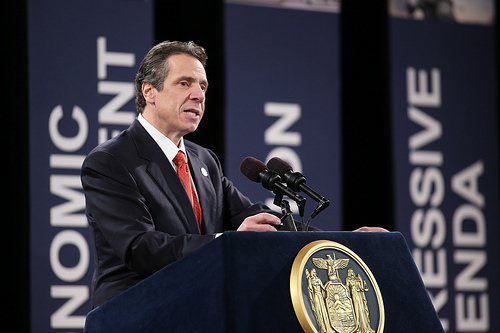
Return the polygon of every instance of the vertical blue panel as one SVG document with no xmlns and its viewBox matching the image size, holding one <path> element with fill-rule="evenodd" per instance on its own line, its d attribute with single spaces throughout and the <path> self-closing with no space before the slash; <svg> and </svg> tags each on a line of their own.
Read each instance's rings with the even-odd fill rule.
<svg viewBox="0 0 500 333">
<path fill-rule="evenodd" d="M 500 253 L 499 249 L 498 140 L 497 97 L 494 24 L 483 16 L 477 19 L 461 11 L 468 10 L 463 1 L 457 1 L 453 12 L 442 18 L 448 22 L 429 20 L 417 21 L 398 18 L 391 18 L 393 120 L 396 214 L 397 226 L 405 235 L 446 332 L 498 332 L 499 319 L 496 315 L 499 304 Z M 477 14 L 488 1 L 469 1 L 469 5 L 478 5 L 470 14 Z M 489 23 L 483 25 L 458 23 L 465 16 L 469 22 Z"/>
<path fill-rule="evenodd" d="M 259 184 L 253 183 L 239 172 L 240 162 L 247 156 L 252 156 L 264 162 L 276 156 L 286 160 L 293 168 L 307 176 L 307 184 L 332 202 L 330 206 L 313 220 L 312 224 L 326 230 L 338 229 L 341 224 L 341 179 L 339 93 L 339 20 L 338 7 L 320 12 L 313 7 L 302 10 L 242 5 L 227 3 L 225 7 L 226 13 L 226 104 L 227 110 L 226 137 L 227 173 L 236 186 L 254 201 L 266 201 L 272 208 L 278 208 L 272 204 L 273 195 Z M 317 203 L 304 195 L 307 199 L 305 219 L 309 217 Z"/>
<path fill-rule="evenodd" d="M 94 266 L 84 209 L 84 199 L 80 181 L 80 167 L 85 155 L 96 145 L 130 124 L 136 115 L 133 91 L 135 74 L 142 58 L 152 44 L 152 3 L 142 1 L 96 1 L 31 0 L 28 4 L 29 12 L 30 159 L 31 215 L 31 320 L 33 332 L 48 332 L 55 331 L 74 332 L 83 330 L 85 315 L 89 309 L 90 281 Z"/>
</svg>

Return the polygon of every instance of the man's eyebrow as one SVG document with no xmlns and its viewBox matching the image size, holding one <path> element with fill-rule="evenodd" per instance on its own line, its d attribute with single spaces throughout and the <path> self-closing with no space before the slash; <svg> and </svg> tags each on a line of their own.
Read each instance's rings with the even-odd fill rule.
<svg viewBox="0 0 500 333">
<path fill-rule="evenodd" d="M 178 83 L 180 81 L 199 82 L 197 81 L 199 80 L 194 77 L 190 76 L 182 76 L 177 79 Z M 203 80 L 199 81 L 202 84 L 206 84 L 204 85 L 208 86 L 208 81 L 205 79 L 201 79 Z"/>
</svg>

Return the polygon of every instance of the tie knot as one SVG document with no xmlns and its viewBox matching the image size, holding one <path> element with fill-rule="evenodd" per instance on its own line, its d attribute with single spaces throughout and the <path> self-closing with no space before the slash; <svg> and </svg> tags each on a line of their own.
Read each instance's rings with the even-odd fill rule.
<svg viewBox="0 0 500 333">
<path fill-rule="evenodd" d="M 179 167 L 185 164 L 186 164 L 186 160 L 183 151 L 179 150 L 176 156 L 174 157 L 173 162 Z"/>
</svg>

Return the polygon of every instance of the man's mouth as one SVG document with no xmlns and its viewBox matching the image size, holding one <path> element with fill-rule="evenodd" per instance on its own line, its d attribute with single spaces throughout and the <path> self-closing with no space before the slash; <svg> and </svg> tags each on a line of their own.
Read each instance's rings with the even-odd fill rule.
<svg viewBox="0 0 500 333">
<path fill-rule="evenodd" d="M 200 111 L 195 109 L 187 109 L 189 110 L 185 110 L 184 112 L 189 114 L 190 115 L 194 117 L 196 117 L 200 115 Z"/>
</svg>

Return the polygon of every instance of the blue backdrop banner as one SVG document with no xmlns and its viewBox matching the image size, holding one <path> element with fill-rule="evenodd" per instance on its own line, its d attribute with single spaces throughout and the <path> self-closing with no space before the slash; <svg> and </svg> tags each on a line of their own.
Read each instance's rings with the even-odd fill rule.
<svg viewBox="0 0 500 333">
<path fill-rule="evenodd" d="M 498 169 L 498 134 L 495 41 L 492 2 L 481 0 L 448 7 L 445 0 L 439 10 L 432 12 L 427 8 L 398 7 L 393 2 L 391 24 L 392 87 L 396 222 L 398 229 L 404 233 L 426 286 L 446 332 L 497 332 L 500 320 L 495 314 L 500 307 L 498 282 L 500 278 Z M 425 20 L 412 20 L 414 16 Z"/>
<path fill-rule="evenodd" d="M 135 119 L 134 86 L 135 74 L 142 58 L 152 45 L 153 28 L 152 23 L 153 12 L 152 3 L 148 1 L 97 1 L 29 0 L 28 5 L 29 45 L 30 151 L 31 225 L 31 315 L 32 332 L 82 332 L 86 314 L 90 307 L 90 281 L 94 266 L 90 251 L 87 223 L 84 211 L 85 203 L 80 181 L 80 167 L 86 154 L 94 147 L 127 127 Z"/>
<path fill-rule="evenodd" d="M 299 7 L 295 1 L 257 1 L 252 5 L 240 4 L 246 1 L 227 1 L 225 6 L 226 76 L 226 173 L 239 189 L 253 200 L 267 202 L 270 207 L 279 210 L 273 203 L 274 195 L 260 185 L 249 181 L 239 170 L 240 164 L 245 157 L 252 156 L 265 163 L 272 157 L 278 157 L 288 162 L 294 171 L 302 172 L 307 178 L 308 185 L 330 200 L 331 205 L 310 223 L 325 230 L 338 230 L 341 225 L 341 184 L 339 72 L 339 1 L 323 2 L 319 5 L 302 3 Z M 307 199 L 305 221 L 310 216 L 317 203 L 300 192 Z"/>
</svg>

